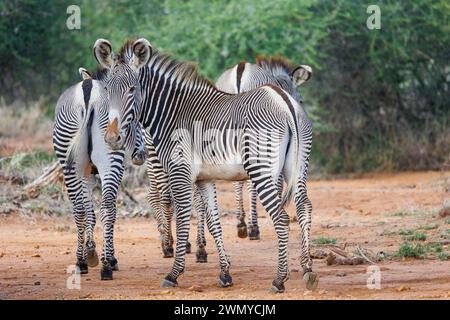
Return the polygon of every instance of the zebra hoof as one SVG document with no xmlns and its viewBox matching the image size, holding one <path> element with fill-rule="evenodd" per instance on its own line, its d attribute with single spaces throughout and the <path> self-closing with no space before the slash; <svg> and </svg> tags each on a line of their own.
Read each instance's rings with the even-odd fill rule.
<svg viewBox="0 0 450 320">
<path fill-rule="evenodd" d="M 78 262 L 77 261 L 76 266 L 79 270 L 79 274 L 88 274 L 88 264 L 85 262 Z"/>
<path fill-rule="evenodd" d="M 109 265 L 106 266 L 104 265 L 101 270 L 101 280 L 113 280 L 113 270 L 111 266 Z"/>
<path fill-rule="evenodd" d="M 196 262 L 199 263 L 207 263 L 207 255 L 208 255 L 205 249 L 203 248 L 199 248 L 196 253 Z"/>
<path fill-rule="evenodd" d="M 115 271 L 119 271 L 118 260 L 114 257 L 113 257 L 110 262 L 112 270 Z"/>
<path fill-rule="evenodd" d="M 319 279 L 319 275 L 317 273 L 313 272 L 306 272 L 303 276 L 303 280 L 305 281 L 306 287 L 308 290 L 313 291 L 317 289 Z"/>
<path fill-rule="evenodd" d="M 223 288 L 232 286 L 233 285 L 232 278 L 229 273 L 225 273 L 227 274 L 220 274 L 218 281 L 218 285 Z"/>
<path fill-rule="evenodd" d="M 257 226 L 250 226 L 249 229 L 249 240 L 260 240 L 260 236 L 259 227 Z"/>
<path fill-rule="evenodd" d="M 191 243 L 188 241 L 187 240 L 186 247 L 186 254 L 190 254 L 191 252 Z"/>
<path fill-rule="evenodd" d="M 93 249 L 88 249 L 87 256 L 87 263 L 89 267 L 95 267 L 99 264 L 99 260 L 98 255 L 95 249 L 96 248 L 91 248 Z"/>
<path fill-rule="evenodd" d="M 166 288 L 177 287 L 178 285 L 177 281 L 176 280 L 172 281 L 166 278 L 167 279 L 165 279 L 161 282 L 161 286 L 162 288 Z"/>
<path fill-rule="evenodd" d="M 283 283 L 279 283 L 279 281 L 275 280 L 274 280 L 271 287 L 269 289 L 269 293 L 275 294 L 284 293 L 285 291 L 285 287 Z"/>
<path fill-rule="evenodd" d="M 247 224 L 246 226 L 245 222 L 242 222 L 237 225 L 238 237 L 241 238 L 247 238 L 248 234 L 247 229 Z"/>
<path fill-rule="evenodd" d="M 174 249 L 172 248 L 164 248 L 162 249 L 163 255 L 163 257 L 166 258 L 172 258 L 174 255 Z"/>
</svg>

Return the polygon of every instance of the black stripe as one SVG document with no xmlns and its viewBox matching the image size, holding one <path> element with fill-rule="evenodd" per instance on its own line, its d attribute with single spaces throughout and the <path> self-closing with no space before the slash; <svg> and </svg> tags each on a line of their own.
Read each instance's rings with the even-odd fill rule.
<svg viewBox="0 0 450 320">
<path fill-rule="evenodd" d="M 240 62 L 237 67 L 237 93 L 240 93 L 241 80 L 243 72 L 244 72 L 246 62 L 244 61 L 242 62 Z"/>
<path fill-rule="evenodd" d="M 92 163 L 91 159 L 92 147 L 92 131 L 91 129 L 94 116 L 94 109 L 92 109 L 90 114 L 88 115 L 89 117 L 86 130 L 88 131 L 88 154 L 90 162 Z"/>
<path fill-rule="evenodd" d="M 271 88 L 277 92 L 283 99 L 288 106 L 291 113 L 295 121 L 296 117 L 295 109 L 286 93 L 282 89 L 277 86 L 270 84 L 265 85 Z"/>
<path fill-rule="evenodd" d="M 89 103 L 90 98 L 92 89 L 92 79 L 87 79 L 82 82 L 83 97 L 84 96 L 85 109 L 87 110 Z"/>
</svg>

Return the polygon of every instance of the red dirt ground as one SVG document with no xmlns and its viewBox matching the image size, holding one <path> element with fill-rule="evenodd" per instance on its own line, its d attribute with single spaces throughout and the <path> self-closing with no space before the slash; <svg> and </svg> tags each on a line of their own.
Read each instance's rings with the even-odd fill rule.
<svg viewBox="0 0 450 320">
<path fill-rule="evenodd" d="M 207 247 L 209 262 L 205 264 L 195 264 L 195 254 L 188 255 L 185 273 L 179 279 L 179 287 L 171 289 L 160 288 L 160 282 L 171 267 L 172 259 L 162 259 L 155 220 L 142 218 L 118 219 L 116 226 L 116 252 L 121 270 L 114 273 L 114 281 L 100 281 L 98 266 L 90 269 L 89 274 L 81 276 L 81 290 L 66 289 L 67 267 L 75 262 L 74 248 L 76 241 L 75 226 L 72 219 L 41 215 L 30 218 L 16 213 L 7 215 L 0 213 L 0 299 L 450 299 L 450 260 L 442 261 L 432 254 L 426 259 L 388 259 L 378 264 L 381 270 L 381 289 L 369 290 L 366 285 L 367 277 L 367 265 L 347 266 L 327 266 L 324 260 L 314 260 L 314 268 L 320 275 L 319 287 L 314 293 L 306 290 L 299 271 L 299 257 L 298 226 L 296 222 L 291 223 L 289 254 L 291 276 L 286 285 L 286 293 L 277 295 L 268 294 L 268 289 L 276 271 L 277 247 L 273 228 L 264 211 L 260 209 L 261 241 L 236 238 L 236 219 L 229 215 L 222 218 L 225 246 L 232 261 L 231 272 L 235 286 L 224 289 L 217 286 L 216 282 L 219 271 L 217 255 L 212 238 L 208 235 Z M 352 253 L 357 243 L 375 252 L 394 253 L 404 241 L 403 236 L 393 233 L 403 229 L 418 229 L 427 224 L 435 227 L 420 231 L 427 235 L 427 241 L 440 241 L 444 243 L 443 250 L 449 253 L 449 217 L 440 217 L 437 213 L 445 199 L 449 199 L 450 172 L 409 173 L 374 175 L 356 179 L 325 181 L 313 181 L 309 183 L 309 194 L 314 206 L 312 232 L 312 239 L 323 237 L 336 238 L 339 245 L 347 243 L 347 251 Z M 223 210 L 234 210 L 234 197 L 231 186 L 225 182 L 218 185 L 219 204 Z M 191 242 L 195 242 L 195 220 L 192 221 Z M 100 247 L 101 241 L 101 229 L 98 225 L 96 238 Z M 144 201 L 144 190 L 136 190 L 137 197 Z M 339 271 L 344 272 L 347 276 L 337 277 Z M 194 285 L 202 292 L 192 291 Z M 292 205 L 288 211 L 294 213 Z"/>
</svg>

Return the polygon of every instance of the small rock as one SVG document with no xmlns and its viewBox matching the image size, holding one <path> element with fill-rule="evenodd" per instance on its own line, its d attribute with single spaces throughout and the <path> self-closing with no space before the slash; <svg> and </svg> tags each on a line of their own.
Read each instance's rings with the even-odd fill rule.
<svg viewBox="0 0 450 320">
<path fill-rule="evenodd" d="M 308 296 L 312 294 L 312 291 L 308 290 L 306 290 L 303 294 L 304 296 Z"/>
<path fill-rule="evenodd" d="M 66 250 L 67 251 L 63 251 L 62 250 L 61 255 L 68 255 L 70 252 Z"/>
<path fill-rule="evenodd" d="M 336 275 L 338 277 L 345 277 L 346 275 L 347 274 L 343 271 L 338 271 Z"/>
<path fill-rule="evenodd" d="M 406 286 L 401 286 L 397 288 L 396 289 L 397 292 L 407 291 L 411 290 L 411 288 Z"/>
<path fill-rule="evenodd" d="M 90 278 L 86 278 L 85 281 L 91 281 L 91 279 Z"/>
<path fill-rule="evenodd" d="M 2 252 L 0 252 L 0 257 L 1 259 L 4 255 L 4 253 Z"/>
<path fill-rule="evenodd" d="M 133 242 L 130 244 L 134 246 L 135 244 L 135 242 Z"/>
<path fill-rule="evenodd" d="M 296 273 L 300 272 L 299 271 L 299 269 L 292 269 L 291 272 Z"/>
<path fill-rule="evenodd" d="M 189 291 L 198 292 L 202 292 L 203 290 L 203 288 L 197 285 L 194 285 L 188 288 Z"/>
<path fill-rule="evenodd" d="M 34 247 L 35 249 L 39 249 L 41 247 L 39 245 L 35 245 Z"/>
<path fill-rule="evenodd" d="M 320 290 L 318 293 L 321 295 L 324 295 L 328 292 L 325 290 Z"/>
<path fill-rule="evenodd" d="M 40 254 L 34 254 L 30 257 L 36 258 L 40 258 L 41 257 Z"/>
<path fill-rule="evenodd" d="M 36 281 L 35 283 L 34 281 L 34 285 L 40 285 L 41 284 L 40 281 Z"/>
</svg>

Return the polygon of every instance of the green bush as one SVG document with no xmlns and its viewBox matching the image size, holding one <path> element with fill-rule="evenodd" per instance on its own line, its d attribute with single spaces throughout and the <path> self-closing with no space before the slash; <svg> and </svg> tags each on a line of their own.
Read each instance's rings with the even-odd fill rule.
<svg viewBox="0 0 450 320">
<path fill-rule="evenodd" d="M 203 74 L 214 80 L 224 69 L 244 60 L 253 61 L 257 54 L 284 55 L 295 63 L 310 64 L 313 68 L 313 78 L 301 90 L 305 98 L 305 106 L 314 122 L 314 139 L 312 155 L 312 168 L 334 173 L 379 170 L 438 168 L 447 161 L 450 150 L 449 106 L 450 102 L 450 6 L 447 0 L 380 1 L 381 17 L 381 30 L 369 30 L 366 26 L 368 1 L 278 0 L 185 1 L 165 0 L 78 1 L 81 11 L 81 30 L 66 29 L 67 7 L 73 3 L 69 0 L 57 1 L 14 0 L 0 2 L 0 71 L 0 97 L 7 102 L 17 99 L 31 101 L 45 95 L 53 106 L 63 89 L 80 79 L 77 71 L 80 65 L 92 70 L 96 65 L 91 53 L 93 43 L 100 37 L 111 40 L 116 51 L 127 36 L 146 36 L 156 47 L 173 53 L 177 58 L 197 61 Z"/>
</svg>

